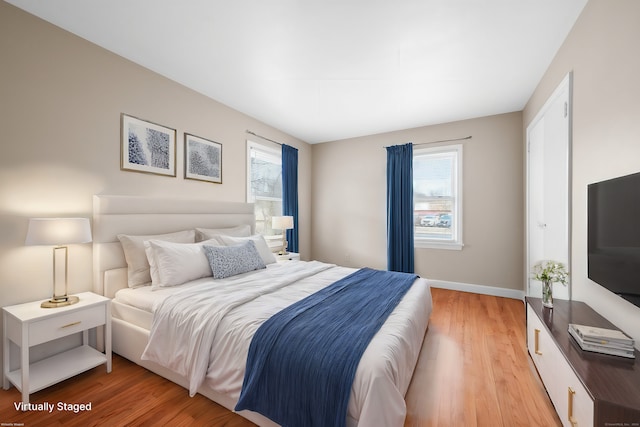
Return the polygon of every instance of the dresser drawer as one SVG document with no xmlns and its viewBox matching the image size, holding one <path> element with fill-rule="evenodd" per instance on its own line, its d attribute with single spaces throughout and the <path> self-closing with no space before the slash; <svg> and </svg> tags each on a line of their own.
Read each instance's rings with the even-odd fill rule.
<svg viewBox="0 0 640 427">
<path fill-rule="evenodd" d="M 570 427 L 582 427 L 586 426 L 590 427 L 594 425 L 594 403 L 589 394 L 571 368 L 568 365 L 566 370 L 558 374 L 561 379 L 562 377 L 558 402 L 556 407 L 559 415 L 564 425 Z"/>
<path fill-rule="evenodd" d="M 35 345 L 79 332 L 105 324 L 106 318 L 106 306 L 102 304 L 95 306 L 53 317 L 34 322 L 29 325 L 29 345 Z"/>
<path fill-rule="evenodd" d="M 529 352 L 559 417 L 564 427 L 581 427 L 594 425 L 594 402 L 556 344 L 553 338 L 529 304 L 527 304 L 527 324 L 528 346 Z"/>
<path fill-rule="evenodd" d="M 531 357 L 541 378 L 547 389 L 548 394 L 553 398 L 552 391 L 546 386 L 556 375 L 557 364 L 560 362 L 562 357 L 559 350 L 551 338 L 546 331 L 542 323 L 533 311 L 527 304 L 527 337 L 528 349 Z"/>
</svg>

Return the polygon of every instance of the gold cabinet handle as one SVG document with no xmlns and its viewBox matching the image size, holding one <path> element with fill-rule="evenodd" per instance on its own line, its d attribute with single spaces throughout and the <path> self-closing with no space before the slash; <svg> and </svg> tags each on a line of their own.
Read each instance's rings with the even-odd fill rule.
<svg viewBox="0 0 640 427">
<path fill-rule="evenodd" d="M 572 426 L 577 425 L 577 421 L 575 419 L 573 415 L 573 407 L 575 392 L 571 387 L 568 387 L 568 419 L 570 422 Z"/>
<path fill-rule="evenodd" d="M 535 354 L 540 355 L 542 355 L 542 353 L 539 349 L 539 337 L 540 331 L 539 329 L 535 329 L 534 332 L 534 350 Z"/>
<path fill-rule="evenodd" d="M 60 327 L 62 329 L 70 327 L 77 325 L 81 323 L 81 321 L 77 321 Z"/>
</svg>

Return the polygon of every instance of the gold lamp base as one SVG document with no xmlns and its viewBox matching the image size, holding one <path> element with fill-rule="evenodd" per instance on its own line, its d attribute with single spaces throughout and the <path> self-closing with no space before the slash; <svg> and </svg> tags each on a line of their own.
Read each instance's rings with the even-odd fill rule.
<svg viewBox="0 0 640 427">
<path fill-rule="evenodd" d="M 41 305 L 42 308 L 55 308 L 72 305 L 79 302 L 79 298 L 75 296 L 64 296 L 62 297 L 55 297 L 47 301 L 42 302 Z"/>
</svg>

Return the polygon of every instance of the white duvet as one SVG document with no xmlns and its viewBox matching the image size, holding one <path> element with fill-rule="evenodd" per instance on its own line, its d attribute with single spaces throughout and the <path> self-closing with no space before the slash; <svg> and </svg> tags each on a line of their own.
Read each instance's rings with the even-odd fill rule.
<svg viewBox="0 0 640 427">
<path fill-rule="evenodd" d="M 201 279 L 157 302 L 152 310 L 154 314 L 149 342 L 141 358 L 157 363 L 188 378 L 190 395 L 194 395 L 203 383 L 217 392 L 231 397 L 236 402 L 240 395 L 249 345 L 253 334 L 263 322 L 278 311 L 351 273 L 356 270 L 313 261 L 309 262 L 291 262 L 221 280 Z M 348 409 L 348 424 L 364 426 L 403 426 L 406 411 L 404 399 L 422 343 L 432 306 L 429 287 L 425 279 L 418 279 L 374 338 L 363 355 L 357 370 Z"/>
</svg>

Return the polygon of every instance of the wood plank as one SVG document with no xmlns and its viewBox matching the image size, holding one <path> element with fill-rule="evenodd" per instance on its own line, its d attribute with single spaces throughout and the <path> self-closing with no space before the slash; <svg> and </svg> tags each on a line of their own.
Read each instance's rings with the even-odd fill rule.
<svg viewBox="0 0 640 427">
<path fill-rule="evenodd" d="M 561 426 L 560 422 L 529 358 L 526 347 L 525 309 L 522 301 L 433 288 L 434 309 L 414 376 L 406 396 L 407 408 L 406 427 L 452 426 Z M 78 413 L 54 411 L 51 415 L 35 412 L 22 413 L 14 409 L 14 403 L 22 399 L 16 388 L 0 392 L 0 423 L 22 423 L 26 426 L 136 426 L 149 425 L 249 427 L 252 423 L 199 395 L 190 399 L 186 390 L 114 354 L 112 373 L 107 374 L 102 366 L 31 395 L 31 402 L 93 403 L 91 412 Z"/>
<path fill-rule="evenodd" d="M 526 323 L 524 302 L 516 300 L 440 289 L 432 289 L 434 309 L 414 376 L 406 396 L 407 408 L 406 427 L 457 426 L 562 426 L 529 356 L 526 347 Z"/>
</svg>

